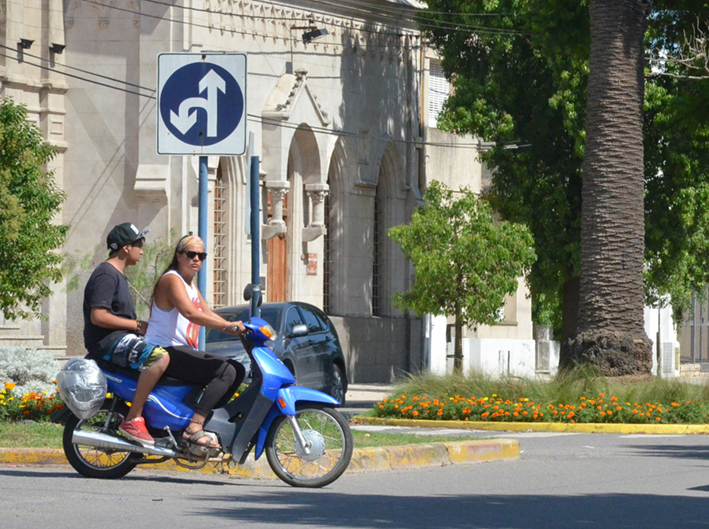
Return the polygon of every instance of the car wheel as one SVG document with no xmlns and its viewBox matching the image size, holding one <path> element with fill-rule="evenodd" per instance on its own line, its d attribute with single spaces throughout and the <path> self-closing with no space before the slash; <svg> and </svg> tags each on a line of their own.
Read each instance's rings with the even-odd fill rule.
<svg viewBox="0 0 709 529">
<path fill-rule="evenodd" d="M 341 407 L 345 405 L 346 395 L 345 379 L 341 369 L 337 365 L 333 364 L 331 372 L 331 382 L 329 394 L 340 402 Z"/>
</svg>

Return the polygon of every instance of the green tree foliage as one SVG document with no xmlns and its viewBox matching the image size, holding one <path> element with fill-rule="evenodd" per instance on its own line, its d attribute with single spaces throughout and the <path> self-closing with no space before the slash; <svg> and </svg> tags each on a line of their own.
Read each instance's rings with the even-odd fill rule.
<svg viewBox="0 0 709 529">
<path fill-rule="evenodd" d="M 394 302 L 399 308 L 410 309 L 420 315 L 428 313 L 455 317 L 456 333 L 455 349 L 456 355 L 455 366 L 460 371 L 462 358 L 461 333 L 463 325 L 494 324 L 499 320 L 498 312 L 506 296 L 517 291 L 519 277 L 525 274 L 535 259 L 531 234 L 523 225 L 503 221 L 495 222 L 489 203 L 479 199 L 468 189 L 461 190 L 459 197 L 454 197 L 453 192 L 438 182 L 433 182 L 424 195 L 425 204 L 416 209 L 409 224 L 394 227 L 389 230 L 389 236 L 399 243 L 416 270 L 416 278 L 411 291 L 396 294 Z"/>
<path fill-rule="evenodd" d="M 529 277 L 535 315 L 544 315 L 561 332 L 559 313 L 563 311 L 563 338 L 575 333 L 578 292 L 581 194 L 581 169 L 584 157 L 586 88 L 590 42 L 587 0 L 428 0 L 428 11 L 421 16 L 427 35 L 442 54 L 444 69 L 455 87 L 437 126 L 458 133 L 471 133 L 495 145 L 480 156 L 495 172 L 488 199 L 505 219 L 526 224 L 532 232 L 538 257 Z M 645 144 L 645 228 L 646 296 L 650 304 L 670 293 L 678 318 L 687 306 L 693 290 L 709 281 L 709 81 L 687 81 L 685 66 L 664 60 L 646 75 L 644 128 Z M 673 56 L 699 19 L 708 20 L 709 6 L 700 0 L 656 0 L 648 20 L 647 47 Z M 660 69 L 673 75 L 660 75 Z"/>
<path fill-rule="evenodd" d="M 27 121 L 27 109 L 9 99 L 5 99 L 0 106 L 0 241 L 0 309 L 7 318 L 17 318 L 39 313 L 41 300 L 51 294 L 50 283 L 62 279 L 62 256 L 57 250 L 64 242 L 69 226 L 56 224 L 52 221 L 58 212 L 65 197 L 54 181 L 53 174 L 46 170 L 46 165 L 56 154 L 56 148 L 45 142 L 39 129 Z"/>
</svg>

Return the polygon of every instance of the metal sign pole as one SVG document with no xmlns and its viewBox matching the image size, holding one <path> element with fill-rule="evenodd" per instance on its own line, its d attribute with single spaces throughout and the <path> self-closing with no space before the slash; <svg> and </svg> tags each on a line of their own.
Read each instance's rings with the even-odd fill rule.
<svg viewBox="0 0 709 529">
<path fill-rule="evenodd" d="M 260 317 L 260 299 L 261 295 L 260 284 L 260 199 L 259 186 L 260 158 L 252 155 L 251 160 L 250 187 L 250 201 L 251 213 L 250 217 L 252 252 L 252 275 L 253 295 L 251 301 L 251 314 L 256 317 Z"/>
<path fill-rule="evenodd" d="M 199 156 L 199 198 L 198 235 L 205 243 L 205 251 L 207 251 L 206 242 L 208 239 L 208 156 Z M 203 299 L 207 300 L 207 291 L 206 287 L 207 279 L 207 259 L 204 260 L 198 274 L 198 287 Z M 206 331 L 204 326 L 200 326 L 199 342 L 199 350 L 205 351 Z"/>
</svg>

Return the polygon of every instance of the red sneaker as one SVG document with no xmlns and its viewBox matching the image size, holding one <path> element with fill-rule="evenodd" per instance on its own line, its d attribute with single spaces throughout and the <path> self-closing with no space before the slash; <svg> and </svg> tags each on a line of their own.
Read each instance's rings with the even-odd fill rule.
<svg viewBox="0 0 709 529">
<path fill-rule="evenodd" d="M 154 439 L 148 432 L 145 425 L 145 421 L 143 417 L 139 417 L 130 421 L 123 420 L 119 427 L 119 431 L 133 440 L 145 445 L 154 445 Z"/>
</svg>

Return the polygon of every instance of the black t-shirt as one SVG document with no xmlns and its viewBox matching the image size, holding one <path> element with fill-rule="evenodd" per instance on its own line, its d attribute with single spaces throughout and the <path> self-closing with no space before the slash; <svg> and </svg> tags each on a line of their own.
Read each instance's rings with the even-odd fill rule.
<svg viewBox="0 0 709 529">
<path fill-rule="evenodd" d="M 106 352 L 112 343 L 129 332 L 122 330 L 108 329 L 94 325 L 91 321 L 91 309 L 95 307 L 106 308 L 110 313 L 123 318 L 136 320 L 136 313 L 126 277 L 113 266 L 107 262 L 103 262 L 94 270 L 87 283 L 84 293 L 83 311 L 84 319 L 84 340 L 86 349 L 93 355 L 101 355 Z"/>
</svg>

